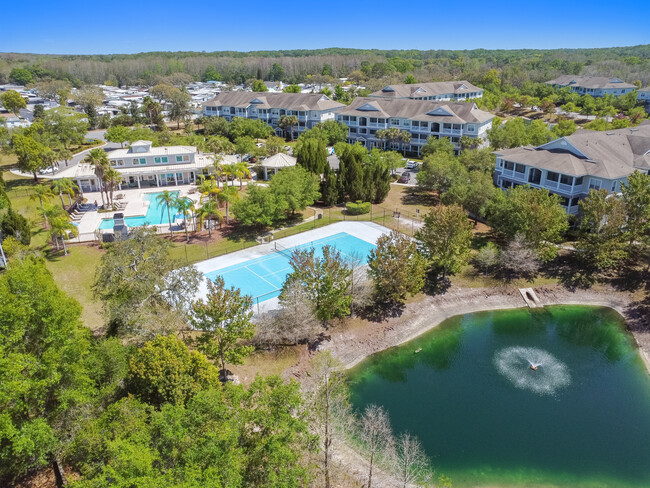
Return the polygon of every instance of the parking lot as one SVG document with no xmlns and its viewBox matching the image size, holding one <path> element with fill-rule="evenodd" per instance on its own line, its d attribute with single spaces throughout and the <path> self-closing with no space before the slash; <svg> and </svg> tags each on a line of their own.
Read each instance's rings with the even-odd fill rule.
<svg viewBox="0 0 650 488">
<path fill-rule="evenodd" d="M 396 169 L 396 173 L 400 176 L 397 181 L 399 184 L 415 185 L 417 184 L 416 175 L 420 168 L 421 164 L 417 162 L 409 160 L 406 167 Z M 407 173 L 409 174 L 407 182 L 401 180 L 401 177 L 406 174 Z"/>
</svg>

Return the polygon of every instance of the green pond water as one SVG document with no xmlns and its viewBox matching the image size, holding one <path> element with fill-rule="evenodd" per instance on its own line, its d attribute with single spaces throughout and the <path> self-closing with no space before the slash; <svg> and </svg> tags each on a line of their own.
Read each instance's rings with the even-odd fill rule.
<svg viewBox="0 0 650 488">
<path fill-rule="evenodd" d="M 539 486 L 606 487 L 650 487 L 650 380 L 631 336 L 624 331 L 623 319 L 613 310 L 599 307 L 555 306 L 531 311 L 527 309 L 477 313 L 454 317 L 422 336 L 404 345 L 373 355 L 352 370 L 349 375 L 353 404 L 358 411 L 371 402 L 383 406 L 389 412 L 394 432 L 408 431 L 419 437 L 437 472 L 450 477 L 455 486 Z M 537 372 L 530 369 L 531 363 L 538 366 Z"/>
</svg>

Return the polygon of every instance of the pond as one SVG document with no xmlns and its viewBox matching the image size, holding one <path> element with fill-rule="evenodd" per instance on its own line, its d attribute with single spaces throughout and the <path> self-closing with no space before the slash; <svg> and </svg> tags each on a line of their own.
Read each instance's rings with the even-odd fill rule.
<svg viewBox="0 0 650 488">
<path fill-rule="evenodd" d="M 650 380 L 632 337 L 625 331 L 622 317 L 609 308 L 578 306 L 554 306 L 535 310 L 521 309 L 471 314 L 451 318 L 433 330 L 406 344 L 371 356 L 349 372 L 353 406 L 359 410 L 373 402 L 387 409 L 395 432 L 408 431 L 418 436 L 438 473 L 450 476 L 455 487 L 480 485 L 525 486 L 536 484 L 579 487 L 650 487 Z"/>
</svg>

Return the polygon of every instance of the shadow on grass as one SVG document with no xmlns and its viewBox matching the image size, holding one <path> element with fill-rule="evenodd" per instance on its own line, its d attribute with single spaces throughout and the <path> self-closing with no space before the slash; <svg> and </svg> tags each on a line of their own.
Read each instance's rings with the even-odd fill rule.
<svg viewBox="0 0 650 488">
<path fill-rule="evenodd" d="M 413 205 L 432 206 L 438 203 L 438 198 L 436 194 L 430 191 L 421 189 L 418 187 L 408 187 L 404 193 L 402 197 L 402 203 L 405 205 Z"/>
</svg>

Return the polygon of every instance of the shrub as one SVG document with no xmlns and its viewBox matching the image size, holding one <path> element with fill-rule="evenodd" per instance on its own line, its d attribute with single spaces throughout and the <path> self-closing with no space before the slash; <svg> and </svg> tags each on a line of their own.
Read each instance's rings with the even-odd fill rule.
<svg viewBox="0 0 650 488">
<path fill-rule="evenodd" d="M 21 215 L 11 209 L 10 208 L 2 220 L 0 226 L 3 236 L 8 237 L 13 237 L 22 244 L 26 246 L 30 244 L 31 236 L 31 232 L 29 222 Z"/>
<path fill-rule="evenodd" d="M 347 213 L 351 215 L 359 215 L 369 213 L 371 210 L 371 203 L 367 202 L 357 201 L 356 203 L 350 202 L 347 203 L 346 206 Z"/>
</svg>

